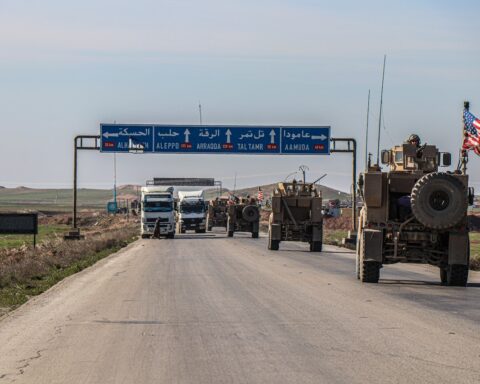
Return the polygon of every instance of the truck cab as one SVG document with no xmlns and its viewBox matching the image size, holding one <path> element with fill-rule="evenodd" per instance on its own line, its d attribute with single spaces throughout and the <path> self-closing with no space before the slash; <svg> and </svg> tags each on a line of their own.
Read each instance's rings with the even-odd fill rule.
<svg viewBox="0 0 480 384">
<path fill-rule="evenodd" d="M 203 191 L 179 191 L 178 194 L 177 217 L 177 229 L 179 233 L 184 233 L 188 230 L 193 230 L 197 233 L 206 233 L 206 221 L 207 211 Z"/>
<path fill-rule="evenodd" d="M 175 221 L 173 187 L 152 187 L 142 187 L 141 192 L 141 201 L 140 205 L 141 219 L 141 234 L 142 238 L 148 238 L 153 236 L 155 230 L 155 226 L 158 219 L 160 227 L 160 235 L 169 238 L 174 238 L 175 232 Z"/>
</svg>

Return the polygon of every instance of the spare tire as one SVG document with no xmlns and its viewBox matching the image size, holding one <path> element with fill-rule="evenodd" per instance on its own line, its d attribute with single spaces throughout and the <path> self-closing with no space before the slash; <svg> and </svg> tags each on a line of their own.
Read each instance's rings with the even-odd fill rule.
<svg viewBox="0 0 480 384">
<path fill-rule="evenodd" d="M 426 227 L 434 229 L 445 229 L 453 227 L 457 224 L 465 217 L 468 206 L 468 202 L 466 188 L 462 182 L 457 178 L 449 174 L 441 172 L 435 172 L 426 175 L 417 181 L 412 190 L 411 197 L 411 209 L 417 220 Z"/>
<path fill-rule="evenodd" d="M 259 212 L 257 207 L 253 205 L 248 205 L 244 207 L 242 211 L 242 215 L 243 219 L 249 222 L 253 222 L 258 220 L 259 218 Z"/>
</svg>

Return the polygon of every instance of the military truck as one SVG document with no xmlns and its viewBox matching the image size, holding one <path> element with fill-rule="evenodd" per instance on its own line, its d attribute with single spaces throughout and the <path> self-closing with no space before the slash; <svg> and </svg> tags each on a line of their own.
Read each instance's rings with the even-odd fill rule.
<svg viewBox="0 0 480 384">
<path fill-rule="evenodd" d="M 406 143 L 381 152 L 381 162 L 388 166 L 388 171 L 382 171 L 378 165 L 371 166 L 359 177 L 359 190 L 364 204 L 360 212 L 357 238 L 356 277 L 363 282 L 378 283 L 382 265 L 397 263 L 427 263 L 439 267 L 441 282 L 450 286 L 463 286 L 467 284 L 469 264 L 469 241 L 467 221 L 467 210 L 469 202 L 473 200 L 473 189 L 468 189 L 468 177 L 464 171 L 440 172 L 438 167 L 451 165 L 451 153 L 442 153 L 433 145 L 420 145 L 419 141 Z"/>
<path fill-rule="evenodd" d="M 292 241 L 309 242 L 311 252 L 322 252 L 323 234 L 322 197 L 320 192 L 315 188 L 314 184 L 302 183 L 294 180 L 290 183 L 279 183 L 277 188 L 273 191 L 272 200 L 272 211 L 269 218 L 269 230 L 268 249 L 273 250 L 278 250 L 281 241 Z"/>
<path fill-rule="evenodd" d="M 256 199 L 247 197 L 248 198 L 235 198 L 235 203 L 228 205 L 227 229 L 228 237 L 233 237 L 234 232 L 251 232 L 253 238 L 259 238 L 259 231 L 260 211 Z"/>
<path fill-rule="evenodd" d="M 227 228 L 227 220 L 228 214 L 227 216 L 228 203 L 229 199 L 226 197 L 218 197 L 209 201 L 208 205 L 207 222 L 207 230 L 211 232 L 213 227 L 220 227 Z"/>
</svg>

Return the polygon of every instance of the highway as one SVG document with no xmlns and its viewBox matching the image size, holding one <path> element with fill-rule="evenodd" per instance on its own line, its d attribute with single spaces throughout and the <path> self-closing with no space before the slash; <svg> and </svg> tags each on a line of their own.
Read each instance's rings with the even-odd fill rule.
<svg viewBox="0 0 480 384">
<path fill-rule="evenodd" d="M 323 253 L 309 253 L 306 244 L 282 243 L 279 252 L 267 251 L 265 236 L 255 240 L 244 234 L 237 234 L 231 240 L 219 231 L 203 235 L 187 234 L 178 236 L 173 240 L 138 240 L 119 252 L 58 284 L 44 294 L 33 299 L 0 321 L 0 383 L 126 383 L 188 383 L 197 384 L 232 383 L 480 383 L 480 273 L 472 273 L 469 288 L 440 287 L 438 269 L 421 265 L 398 265 L 384 267 L 379 285 L 363 285 L 354 277 L 354 253 L 341 248 L 326 245 Z"/>
</svg>

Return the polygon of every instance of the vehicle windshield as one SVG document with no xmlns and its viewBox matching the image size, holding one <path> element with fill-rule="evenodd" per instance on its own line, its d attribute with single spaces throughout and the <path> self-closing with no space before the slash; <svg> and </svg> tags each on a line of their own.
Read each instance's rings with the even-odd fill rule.
<svg viewBox="0 0 480 384">
<path fill-rule="evenodd" d="M 164 196 L 162 200 L 159 196 L 146 196 L 143 205 L 143 210 L 146 212 L 171 212 L 173 209 L 172 202 L 167 200 L 163 200 L 166 198 Z"/>
<path fill-rule="evenodd" d="M 183 213 L 203 213 L 205 209 L 205 207 L 204 203 L 199 201 L 199 202 L 188 203 L 184 202 L 180 204 L 180 212 Z"/>
</svg>

